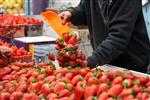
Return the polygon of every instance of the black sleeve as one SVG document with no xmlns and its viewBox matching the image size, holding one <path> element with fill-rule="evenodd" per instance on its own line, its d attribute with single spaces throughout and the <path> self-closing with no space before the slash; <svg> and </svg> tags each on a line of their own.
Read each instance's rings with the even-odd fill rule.
<svg viewBox="0 0 150 100">
<path fill-rule="evenodd" d="M 86 25 L 86 21 L 85 10 L 85 5 L 84 7 L 85 3 L 85 0 L 81 0 L 78 6 L 76 7 L 71 7 L 66 10 L 70 11 L 72 13 L 71 22 L 75 25 Z"/>
<path fill-rule="evenodd" d="M 88 57 L 88 61 L 90 66 L 93 67 L 97 66 L 95 65 L 97 64 L 101 65 L 109 63 L 109 62 L 117 57 L 125 51 L 132 35 L 135 23 L 139 13 L 141 9 L 141 0 L 116 0 L 112 1 L 114 2 L 111 9 L 109 13 L 109 23 L 108 36 L 97 48 L 93 53 L 92 56 Z"/>
</svg>

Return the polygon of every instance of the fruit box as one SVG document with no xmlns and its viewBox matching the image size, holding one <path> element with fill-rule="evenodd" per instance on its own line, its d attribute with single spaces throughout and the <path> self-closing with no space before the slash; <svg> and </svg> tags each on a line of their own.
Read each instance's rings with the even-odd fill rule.
<svg viewBox="0 0 150 100">
<path fill-rule="evenodd" d="M 129 70 L 124 68 L 123 68 L 111 65 L 108 64 L 98 67 L 105 71 L 109 71 L 118 70 Z M 143 73 L 131 70 L 131 71 L 134 75 L 139 77 L 142 76 L 146 76 L 150 77 L 150 75 Z"/>
<path fill-rule="evenodd" d="M 25 30 L 24 32 L 25 28 L 25 25 L 14 25 L 16 26 L 8 25 L 4 25 L 0 26 L 0 36 L 8 37 L 11 38 L 9 37 L 14 38 L 24 37 L 25 35 Z"/>
<path fill-rule="evenodd" d="M 14 25 L 16 26 L 6 25 L 0 26 L 0 36 L 2 36 L 10 38 L 18 38 L 28 36 L 41 36 L 43 31 L 43 24 L 29 24 L 27 25 Z"/>
</svg>

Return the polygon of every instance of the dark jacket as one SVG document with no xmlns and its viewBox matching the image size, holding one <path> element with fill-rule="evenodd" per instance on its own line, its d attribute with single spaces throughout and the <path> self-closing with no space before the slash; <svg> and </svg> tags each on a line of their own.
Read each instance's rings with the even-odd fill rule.
<svg viewBox="0 0 150 100">
<path fill-rule="evenodd" d="M 91 35 L 91 39 L 94 49 L 92 56 L 88 57 L 88 61 L 91 67 L 95 67 L 97 64 L 101 65 L 105 64 L 109 64 L 134 70 L 142 72 L 146 72 L 149 61 L 150 46 L 145 24 L 142 11 L 142 7 L 141 0 L 81 0 L 80 4 L 77 7 L 68 9 L 72 14 L 71 20 L 73 24 L 78 25 L 88 25 L 89 30 Z"/>
</svg>

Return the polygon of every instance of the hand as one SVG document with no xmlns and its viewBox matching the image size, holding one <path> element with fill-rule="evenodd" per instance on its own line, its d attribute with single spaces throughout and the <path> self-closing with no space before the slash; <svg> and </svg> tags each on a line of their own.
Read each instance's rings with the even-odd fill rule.
<svg viewBox="0 0 150 100">
<path fill-rule="evenodd" d="M 10 60 L 12 53 L 12 49 L 5 46 L 0 46 L 0 57 L 3 61 L 8 62 L 10 62 Z"/>
<path fill-rule="evenodd" d="M 65 12 L 60 13 L 58 16 L 62 18 L 63 22 L 62 20 L 62 24 L 66 24 L 67 21 L 69 21 L 72 15 L 71 12 L 67 11 L 63 11 Z"/>
</svg>

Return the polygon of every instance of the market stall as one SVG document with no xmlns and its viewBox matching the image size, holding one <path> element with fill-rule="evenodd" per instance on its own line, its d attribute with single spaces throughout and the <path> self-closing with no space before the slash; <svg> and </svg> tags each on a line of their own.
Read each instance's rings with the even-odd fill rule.
<svg viewBox="0 0 150 100">
<path fill-rule="evenodd" d="M 150 100 L 150 75 L 134 71 L 128 69 L 120 68 L 120 66 L 113 66 L 108 64 L 101 66 L 98 65 L 93 68 L 89 68 L 86 58 L 88 56 L 88 52 L 92 52 L 92 49 L 83 49 L 83 41 L 86 44 L 91 44 L 87 38 L 87 33 L 85 33 L 85 30 L 79 31 L 78 29 L 74 30 L 70 28 L 70 23 L 63 25 L 62 20 L 55 12 L 49 11 L 40 14 L 43 19 L 43 21 L 33 16 L 23 16 L 22 13 L 24 0 L 0 0 L 0 5 L 3 5 L 1 9 L 5 9 L 6 14 L 0 14 L 0 46 L 4 46 L 9 48 L 12 50 L 12 54 L 9 58 L 6 56 L 0 54 L 0 100 Z M 44 26 L 46 22 L 57 34 L 57 38 L 45 35 L 43 30 L 48 30 Z M 5 61 L 6 58 L 10 61 Z M 47 0 L 44 2 L 48 2 Z"/>
</svg>

